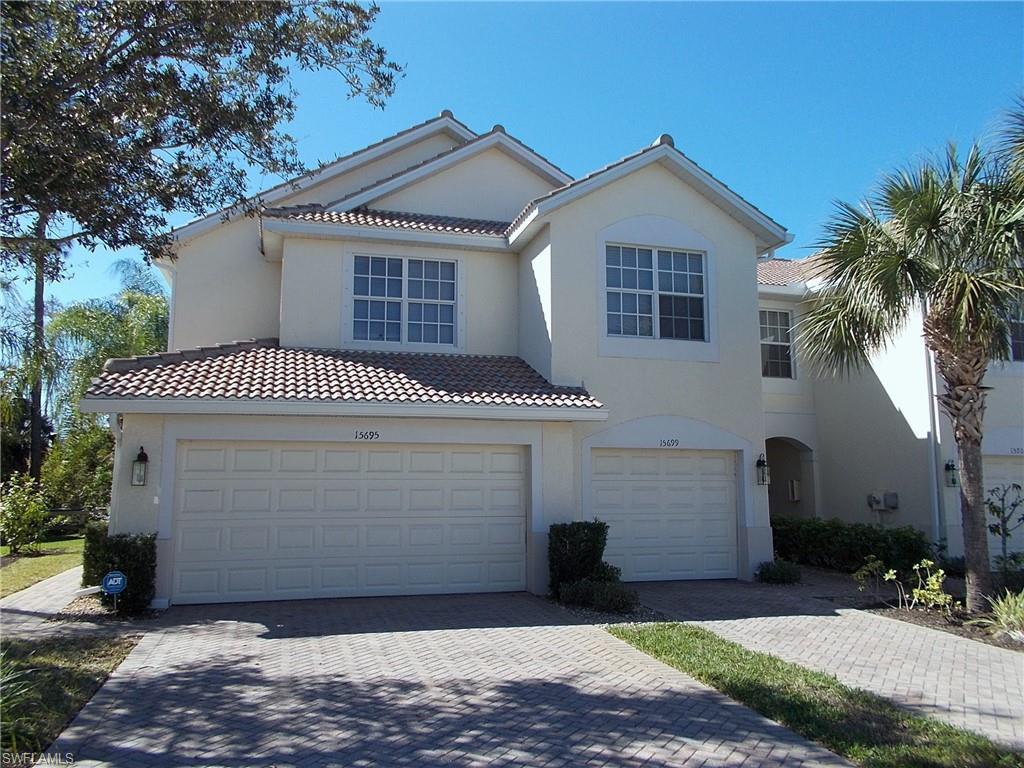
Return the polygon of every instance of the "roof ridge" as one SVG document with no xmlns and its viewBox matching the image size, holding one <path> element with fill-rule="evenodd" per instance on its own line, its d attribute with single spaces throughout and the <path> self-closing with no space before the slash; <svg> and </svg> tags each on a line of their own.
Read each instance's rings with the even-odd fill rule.
<svg viewBox="0 0 1024 768">
<path fill-rule="evenodd" d="M 506 225 L 509 223 L 503 220 L 472 217 L 453 216 L 448 214 L 432 214 L 408 211 L 401 211 L 386 209 L 372 208 L 368 206 L 359 206 L 350 212 L 363 212 L 377 214 L 403 216 L 426 217 L 443 220 L 480 223 L 485 224 L 497 224 Z"/>
<path fill-rule="evenodd" d="M 120 373 L 151 368 L 164 364 L 169 364 L 191 360 L 217 357 L 244 350 L 279 346 L 279 340 L 275 338 L 245 339 L 211 345 L 123 358 L 109 358 L 103 366 L 103 372 Z"/>
</svg>

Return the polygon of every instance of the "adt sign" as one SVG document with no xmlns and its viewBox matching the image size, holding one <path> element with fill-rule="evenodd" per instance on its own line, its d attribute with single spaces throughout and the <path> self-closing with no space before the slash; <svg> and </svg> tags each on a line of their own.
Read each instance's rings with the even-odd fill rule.
<svg viewBox="0 0 1024 768">
<path fill-rule="evenodd" d="M 111 571 L 104 576 L 101 584 L 103 592 L 109 595 L 117 595 L 121 593 L 126 589 L 127 583 L 126 575 L 119 571 Z"/>
</svg>

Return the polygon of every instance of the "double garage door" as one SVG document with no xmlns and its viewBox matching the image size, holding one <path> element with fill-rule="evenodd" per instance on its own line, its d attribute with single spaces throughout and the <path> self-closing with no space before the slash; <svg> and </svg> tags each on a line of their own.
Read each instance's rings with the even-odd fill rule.
<svg viewBox="0 0 1024 768">
<path fill-rule="evenodd" d="M 178 444 L 174 516 L 174 559 L 172 599 L 176 604 L 343 596 L 508 591 L 525 589 L 526 469 L 524 450 L 514 446 L 418 445 L 183 441 Z"/>
</svg>

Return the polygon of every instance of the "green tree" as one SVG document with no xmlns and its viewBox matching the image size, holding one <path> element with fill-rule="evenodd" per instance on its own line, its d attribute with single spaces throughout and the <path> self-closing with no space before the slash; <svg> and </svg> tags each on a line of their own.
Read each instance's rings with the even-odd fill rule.
<svg viewBox="0 0 1024 768">
<path fill-rule="evenodd" d="M 284 130 L 296 112 L 296 93 L 291 84 L 291 69 L 326 70 L 338 75 L 349 97 L 360 96 L 379 108 L 392 93 L 401 70 L 369 36 L 379 8 L 341 0 L 193 3 L 54 0 L 46 3 L 5 1 L 0 8 L 0 65 L 4 73 L 0 96 L 0 233 L 4 268 L 27 270 L 34 282 L 30 368 L 31 474 L 38 477 L 42 455 L 45 283 L 63 277 L 68 249 L 73 242 L 89 248 L 139 246 L 148 257 L 168 252 L 167 215 L 177 210 L 201 214 L 230 205 L 249 212 L 257 202 L 246 198 L 247 168 L 288 177 L 303 173 L 294 139 Z"/>
<path fill-rule="evenodd" d="M 981 447 L 985 401 L 984 377 L 991 361 L 1009 357 L 1009 315 L 1024 291 L 1024 203 L 1002 157 L 989 157 L 977 145 L 961 160 L 952 146 L 945 155 L 884 177 L 872 195 L 859 206 L 839 202 L 814 267 L 822 283 L 797 334 L 805 352 L 828 371 L 842 373 L 861 369 L 872 352 L 882 348 L 904 328 L 912 312 L 921 309 L 924 320 L 924 340 L 944 385 L 938 402 L 952 422 L 958 450 L 961 478 L 961 511 L 966 557 L 968 610 L 983 611 L 992 586 L 988 549 Z"/>
<path fill-rule="evenodd" d="M 47 454 L 42 467 L 42 485 L 48 509 L 78 509 L 91 510 L 104 509 L 109 505 L 112 481 L 114 440 L 109 427 L 95 419 L 82 419 L 57 439 Z"/>
</svg>

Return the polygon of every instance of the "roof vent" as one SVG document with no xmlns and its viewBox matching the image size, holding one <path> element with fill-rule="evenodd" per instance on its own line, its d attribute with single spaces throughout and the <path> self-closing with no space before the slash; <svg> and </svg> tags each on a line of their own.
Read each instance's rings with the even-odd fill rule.
<svg viewBox="0 0 1024 768">
<path fill-rule="evenodd" d="M 492 129 L 492 132 L 505 134 L 506 131 L 503 125 L 499 124 L 495 124 Z"/>
<path fill-rule="evenodd" d="M 454 117 L 453 113 L 450 109 L 445 109 L 441 111 L 439 116 L 442 118 L 449 118 L 453 119 Z"/>
<path fill-rule="evenodd" d="M 663 133 L 653 142 L 651 146 L 668 145 L 666 146 L 674 147 L 674 141 L 671 135 L 666 133 Z"/>
</svg>

